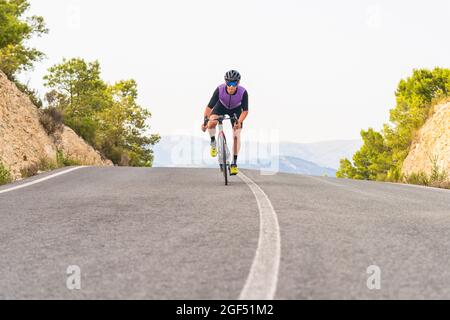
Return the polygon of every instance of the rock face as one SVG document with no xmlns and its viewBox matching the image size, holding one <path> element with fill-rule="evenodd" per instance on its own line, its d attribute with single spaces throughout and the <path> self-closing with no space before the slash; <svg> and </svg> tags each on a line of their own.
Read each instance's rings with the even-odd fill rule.
<svg viewBox="0 0 450 320">
<path fill-rule="evenodd" d="M 0 160 L 10 171 L 13 178 L 16 179 L 21 178 L 21 170 L 33 164 L 37 164 L 44 159 L 56 162 L 56 155 L 58 150 L 62 151 L 66 157 L 75 159 L 86 165 L 113 165 L 109 160 L 102 159 L 101 155 L 82 139 L 75 134 L 70 128 L 65 127 L 63 131 L 52 136 L 48 135 L 42 126 L 39 120 L 39 112 L 36 106 L 32 104 L 27 95 L 19 91 L 14 83 L 10 82 L 4 74 L 0 71 Z"/>
<path fill-rule="evenodd" d="M 80 137 L 69 127 L 65 126 L 62 132 L 58 132 L 54 134 L 55 139 L 54 139 L 56 148 L 63 151 L 65 157 L 75 160 L 85 165 L 114 165 L 111 161 L 106 159 L 102 159 L 100 153 L 87 143 Z"/>
<path fill-rule="evenodd" d="M 434 113 L 426 122 L 419 132 L 411 147 L 409 154 L 405 160 L 403 165 L 402 172 L 406 175 L 423 172 L 429 175 L 433 167 L 433 158 L 440 170 L 445 170 L 450 176 L 450 102 L 447 103 L 439 104 L 434 107 Z"/>
</svg>

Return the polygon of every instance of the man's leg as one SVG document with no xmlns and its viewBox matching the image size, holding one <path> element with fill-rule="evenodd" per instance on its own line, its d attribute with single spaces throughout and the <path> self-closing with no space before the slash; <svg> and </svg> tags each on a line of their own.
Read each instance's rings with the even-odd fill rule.
<svg viewBox="0 0 450 320">
<path fill-rule="evenodd" d="M 217 118 L 218 120 L 218 115 L 214 114 L 211 114 L 210 119 L 210 120 L 208 123 L 208 131 L 210 135 L 211 141 L 211 152 L 210 152 L 212 157 L 216 157 L 217 155 L 216 135 L 216 128 L 218 123 Z"/>
<path fill-rule="evenodd" d="M 241 130 L 243 129 L 234 129 L 233 132 L 234 141 L 233 154 L 234 155 L 233 164 L 237 165 L 237 160 L 239 152 L 240 152 L 241 144 Z"/>
<path fill-rule="evenodd" d="M 233 162 L 231 166 L 230 171 L 231 175 L 236 175 L 239 173 L 237 165 L 238 154 L 239 154 L 241 146 L 241 130 L 243 129 L 234 129 L 233 127 L 233 136 L 234 140 L 233 149 Z"/>
</svg>

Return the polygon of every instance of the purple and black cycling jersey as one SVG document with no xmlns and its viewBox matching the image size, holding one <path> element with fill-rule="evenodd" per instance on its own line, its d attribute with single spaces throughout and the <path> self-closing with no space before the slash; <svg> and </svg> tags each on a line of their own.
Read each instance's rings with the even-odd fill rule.
<svg viewBox="0 0 450 320">
<path fill-rule="evenodd" d="M 236 93 L 232 95 L 228 94 L 227 89 L 227 85 L 223 84 L 218 87 L 219 91 L 219 99 L 223 106 L 228 109 L 234 109 L 240 107 L 242 103 L 244 94 L 246 93 L 246 89 L 244 87 L 240 86 L 237 87 Z"/>
<path fill-rule="evenodd" d="M 233 95 L 228 94 L 225 84 L 221 84 L 215 91 L 208 105 L 209 108 L 212 109 L 216 107 L 219 109 L 236 110 L 241 109 L 244 111 L 248 111 L 248 94 L 245 88 L 241 86 L 238 86 L 236 93 Z"/>
</svg>

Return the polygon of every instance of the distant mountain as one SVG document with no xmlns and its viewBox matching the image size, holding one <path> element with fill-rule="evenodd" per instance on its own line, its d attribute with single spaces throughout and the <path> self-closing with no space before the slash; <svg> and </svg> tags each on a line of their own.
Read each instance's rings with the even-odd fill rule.
<svg viewBox="0 0 450 320">
<path fill-rule="evenodd" d="M 362 140 L 334 140 L 332 141 L 327 141 L 314 143 L 304 144 L 285 142 L 280 142 L 280 155 L 299 158 L 316 163 L 321 166 L 338 169 L 340 164 L 340 159 L 345 158 L 351 159 L 356 151 L 359 150 L 362 145 Z"/>
<path fill-rule="evenodd" d="M 247 164 L 241 164 L 240 167 L 247 169 L 254 169 L 258 170 L 263 169 L 269 169 L 278 160 L 278 172 L 310 175 L 319 176 L 323 176 L 336 177 L 336 170 L 331 168 L 322 167 L 312 162 L 308 161 L 298 158 L 292 157 L 280 156 L 276 159 L 272 159 L 272 162 L 267 161 L 263 162 L 265 165 Z"/>
<path fill-rule="evenodd" d="M 253 169 L 268 168 L 278 163 L 278 171 L 283 172 L 317 175 L 324 175 L 335 176 L 336 170 L 339 166 L 339 160 L 344 157 L 352 158 L 354 152 L 359 149 L 361 142 L 357 140 L 351 140 L 349 141 L 330 141 L 307 144 L 302 144 L 286 142 L 281 142 L 278 146 L 265 143 L 260 143 L 245 141 L 243 143 L 239 160 L 240 167 Z M 190 136 L 176 135 L 178 136 L 166 136 L 162 138 L 161 142 L 153 148 L 155 156 L 154 167 L 213 167 L 217 166 L 217 159 L 212 159 L 209 155 L 209 146 L 208 139 Z"/>
</svg>

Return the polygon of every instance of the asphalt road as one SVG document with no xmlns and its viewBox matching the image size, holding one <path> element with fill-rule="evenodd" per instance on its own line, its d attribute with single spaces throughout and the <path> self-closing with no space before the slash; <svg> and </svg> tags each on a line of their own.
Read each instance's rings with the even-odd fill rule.
<svg viewBox="0 0 450 320">
<path fill-rule="evenodd" d="M 230 186 L 225 188 L 219 170 L 197 169 L 92 168 L 83 168 L 41 181 L 56 172 L 49 173 L 0 188 L 0 299 L 237 299 L 250 290 L 265 293 L 276 299 L 450 299 L 450 191 L 410 186 L 284 174 L 265 176 L 256 171 L 242 170 L 248 179 L 233 177 Z M 73 264 L 81 269 L 81 290 L 69 290 L 66 286 L 67 268 Z M 380 289 L 369 290 L 367 267 L 377 265 L 380 271 Z M 25 187 L 5 192 L 13 187 L 38 181 Z"/>
</svg>

